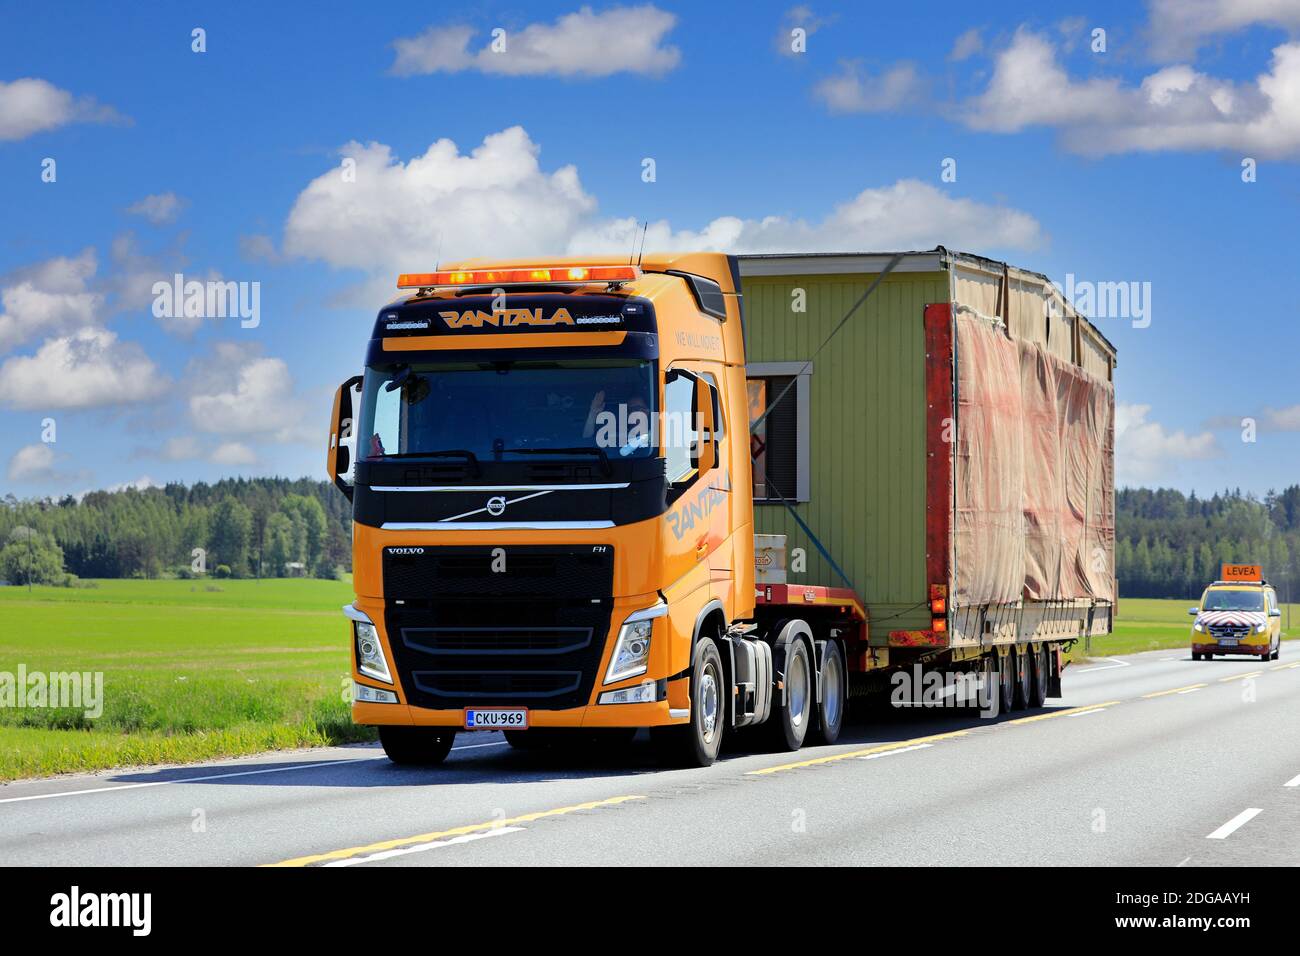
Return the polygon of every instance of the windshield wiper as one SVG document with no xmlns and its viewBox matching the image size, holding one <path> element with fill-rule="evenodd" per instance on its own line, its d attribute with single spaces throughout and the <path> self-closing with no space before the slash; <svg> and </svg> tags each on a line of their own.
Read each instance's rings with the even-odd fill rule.
<svg viewBox="0 0 1300 956">
<path fill-rule="evenodd" d="M 461 449 L 451 449 L 447 450 L 425 451 L 412 451 L 397 453 L 387 453 L 381 457 L 388 459 L 450 458 L 463 458 L 469 466 L 474 476 L 478 476 L 480 472 L 478 459 L 472 451 Z"/>
<path fill-rule="evenodd" d="M 608 477 L 612 472 L 609 456 L 604 449 L 597 446 L 588 446 L 584 447 L 526 448 L 501 449 L 505 453 L 560 455 L 582 455 L 600 458 L 603 473 Z"/>
</svg>

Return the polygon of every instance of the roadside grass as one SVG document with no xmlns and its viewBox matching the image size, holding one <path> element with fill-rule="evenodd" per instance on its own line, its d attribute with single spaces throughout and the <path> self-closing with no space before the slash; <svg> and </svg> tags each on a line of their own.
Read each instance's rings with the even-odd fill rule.
<svg viewBox="0 0 1300 956">
<path fill-rule="evenodd" d="M 1187 610 L 1199 601 L 1199 595 L 1185 600 L 1159 599 L 1121 599 L 1113 633 L 1092 638 L 1090 651 L 1086 650 L 1084 641 L 1078 642 L 1066 657 L 1072 661 L 1157 650 L 1181 649 L 1190 652 L 1190 635 L 1192 620 Z M 1296 630 L 1300 631 L 1300 604 L 1283 607 L 1283 640 L 1289 639 L 1286 625 L 1288 612 L 1296 617 L 1297 625 Z"/>
<path fill-rule="evenodd" d="M 82 708 L 0 707 L 0 780 L 164 762 L 186 762 L 274 749 L 314 746 L 373 739 L 373 730 L 352 725 L 350 717 L 350 670 L 346 625 L 338 609 L 352 598 L 349 583 L 310 580 L 228 581 L 100 581 L 92 588 L 0 588 L 0 671 L 103 673 L 102 714 L 91 719 Z"/>
</svg>

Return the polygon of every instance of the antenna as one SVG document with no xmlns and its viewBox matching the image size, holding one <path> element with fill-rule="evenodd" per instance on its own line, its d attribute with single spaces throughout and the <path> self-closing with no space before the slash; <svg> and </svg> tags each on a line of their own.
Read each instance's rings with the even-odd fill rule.
<svg viewBox="0 0 1300 956">
<path fill-rule="evenodd" d="M 634 229 L 631 247 L 629 251 L 629 257 L 628 264 L 629 266 L 633 265 L 633 261 L 636 254 L 637 240 L 635 234 L 635 225 Z"/>
<path fill-rule="evenodd" d="M 643 225 L 643 228 L 641 240 L 641 248 L 637 258 L 637 265 L 640 266 L 642 259 L 646 237 L 648 230 L 648 218 Z"/>
<path fill-rule="evenodd" d="M 435 259 L 435 266 L 434 270 L 435 272 L 439 271 L 440 265 L 440 258 L 443 235 L 439 229 Z"/>
</svg>

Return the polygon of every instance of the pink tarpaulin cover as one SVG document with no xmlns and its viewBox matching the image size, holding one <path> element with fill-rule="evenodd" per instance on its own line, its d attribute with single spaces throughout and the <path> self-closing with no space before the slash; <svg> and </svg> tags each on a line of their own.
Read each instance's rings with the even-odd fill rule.
<svg viewBox="0 0 1300 956">
<path fill-rule="evenodd" d="M 953 536 L 954 602 L 959 605 L 1084 598 L 1114 601 L 1113 386 L 1053 355 L 1037 344 L 1014 340 L 982 319 L 961 315 L 957 319 L 957 431 L 954 466 L 955 504 Z"/>
</svg>

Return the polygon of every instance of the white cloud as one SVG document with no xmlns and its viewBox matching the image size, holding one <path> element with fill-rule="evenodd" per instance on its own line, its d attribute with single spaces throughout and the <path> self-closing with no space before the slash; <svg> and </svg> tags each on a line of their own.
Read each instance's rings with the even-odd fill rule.
<svg viewBox="0 0 1300 956">
<path fill-rule="evenodd" d="M 1280 431 L 1300 431 L 1300 404 L 1277 409 L 1269 408 L 1265 410 L 1264 417 L 1265 427 L 1271 430 Z"/>
<path fill-rule="evenodd" d="M 1275 47 L 1269 72 L 1244 85 L 1213 77 L 1184 65 L 1170 66 L 1150 74 L 1136 87 L 1111 76 L 1073 80 L 1058 60 L 1056 47 L 1048 38 L 1021 27 L 1009 47 L 997 56 L 993 75 L 985 91 L 965 103 L 956 115 L 972 129 L 1009 133 L 1033 126 L 1058 127 L 1065 147 L 1079 153 L 1095 155 L 1140 151 L 1234 149 L 1253 156 L 1272 158 L 1300 154 L 1300 41 Z"/>
<path fill-rule="evenodd" d="M 57 456 L 52 446 L 43 442 L 20 447 L 11 458 L 6 471 L 8 480 L 19 483 L 42 484 L 58 483 L 76 477 L 58 470 L 58 462 L 68 456 Z"/>
<path fill-rule="evenodd" d="M 165 225 L 174 222 L 189 202 L 173 192 L 167 192 L 147 196 L 127 208 L 127 213 L 141 216 L 155 225 Z"/>
<path fill-rule="evenodd" d="M 1230 33 L 1258 24 L 1294 31 L 1300 30 L 1300 4 L 1292 0 L 1149 0 L 1149 32 L 1153 53 L 1160 59 L 1172 60 L 1190 57 L 1212 36 Z"/>
<path fill-rule="evenodd" d="M 864 71 L 860 63 L 852 61 L 841 62 L 840 72 L 822 80 L 814 87 L 814 95 L 823 101 L 832 112 L 847 113 L 868 113 L 893 111 L 920 100 L 924 92 L 925 82 L 913 64 L 904 62 L 893 65 L 881 73 L 873 75 Z"/>
<path fill-rule="evenodd" d="M 952 62 L 962 62 L 981 52 L 983 48 L 982 34 L 980 28 L 971 28 L 962 33 L 956 40 L 948 56 L 948 60 Z"/>
<path fill-rule="evenodd" d="M 0 352 L 5 352 L 35 337 L 61 334 L 101 322 L 105 297 L 87 287 L 98 267 L 94 248 L 88 248 L 74 257 L 56 257 L 14 272 L 0 288 Z"/>
<path fill-rule="evenodd" d="M 212 453 L 210 460 L 215 463 L 230 466 L 245 466 L 257 464 L 258 460 L 256 453 L 246 445 L 238 442 L 225 442 L 218 446 Z"/>
<path fill-rule="evenodd" d="M 259 355 L 254 347 L 228 342 L 214 344 L 212 355 L 191 362 L 186 374 L 193 387 L 188 403 L 191 420 L 196 427 L 208 433 L 276 441 L 310 441 L 312 436 L 302 423 L 306 406 L 295 393 L 293 380 L 285 360 Z M 224 452 L 229 457 L 238 451 L 233 446 Z"/>
<path fill-rule="evenodd" d="M 1117 403 L 1115 426 L 1117 480 L 1124 481 L 1146 482 L 1175 474 L 1181 462 L 1219 457 L 1222 451 L 1216 438 L 1209 430 L 1190 435 L 1183 430 L 1169 431 L 1159 422 L 1148 420 L 1152 406 L 1143 404 Z"/>
<path fill-rule="evenodd" d="M 351 145 L 345 151 L 357 158 L 357 182 L 345 183 L 334 170 L 313 180 L 299 196 L 288 217 L 283 246 L 288 254 L 324 260 L 337 267 L 363 270 L 370 278 L 354 290 L 350 302 L 370 308 L 392 296 L 396 272 L 430 270 L 434 264 L 472 256 L 515 257 L 561 253 L 627 252 L 638 227 L 632 218 L 599 218 L 595 199 L 582 188 L 577 170 L 569 165 L 549 174 L 538 165 L 538 148 L 519 126 L 491 135 L 468 156 L 447 139 L 436 142 L 423 155 L 402 164 L 383 144 Z M 959 198 L 918 180 L 901 180 L 891 185 L 863 190 L 817 222 L 775 215 L 760 218 L 718 217 L 702 225 L 683 228 L 661 221 L 650 224 L 645 248 L 697 248 L 733 252 L 844 251 L 933 248 L 938 243 L 981 250 L 1034 249 L 1045 240 L 1037 219 L 1016 209 Z"/>
<path fill-rule="evenodd" d="M 75 122 L 125 122 L 124 118 L 111 107 L 101 105 L 89 97 L 74 98 L 72 94 L 38 78 L 21 78 L 8 82 L 0 81 L 0 140 L 19 140 Z"/>
<path fill-rule="evenodd" d="M 0 403 L 16 409 L 29 410 L 83 409 L 117 406 L 142 402 L 156 398 L 169 387 L 169 382 L 137 344 L 119 341 L 115 333 L 99 328 L 85 328 L 69 335 L 47 339 L 33 356 L 13 356 L 0 365 Z"/>
<path fill-rule="evenodd" d="M 520 126 L 487 136 L 470 154 L 462 155 L 452 140 L 439 139 L 422 155 L 402 164 L 386 145 L 349 143 L 341 152 L 356 161 L 355 182 L 345 182 L 337 168 L 314 179 L 298 197 L 288 217 L 283 245 L 286 254 L 321 259 L 335 266 L 365 269 L 387 275 L 389 292 L 398 271 L 429 271 L 435 262 L 486 252 L 505 257 L 561 248 L 583 218 L 595 209 L 595 200 L 583 191 L 575 167 L 565 166 L 548 175 L 538 165 L 538 148 Z"/>
<path fill-rule="evenodd" d="M 256 464 L 259 459 L 257 453 L 247 444 L 236 441 L 223 441 L 187 434 L 170 437 L 156 447 L 142 447 L 136 449 L 133 457 L 156 459 L 169 462 L 190 462 L 205 461 L 217 464 L 237 466 Z"/>
<path fill-rule="evenodd" d="M 506 30 L 504 49 L 493 49 L 493 38 L 487 34 L 478 50 L 469 49 L 477 31 L 466 25 L 431 26 L 421 34 L 394 40 L 395 58 L 390 71 L 399 75 L 453 73 L 470 70 L 507 75 L 543 75 L 601 77 L 623 72 L 661 76 L 679 64 L 680 50 L 662 44 L 676 23 L 676 16 L 651 5 L 615 7 L 597 13 L 588 6 L 560 17 L 552 23 L 533 23 L 519 30 Z"/>
<path fill-rule="evenodd" d="M 836 207 L 828 216 L 816 222 L 779 216 L 750 219 L 718 217 L 699 230 L 674 231 L 665 220 L 649 224 L 645 248 L 710 249 L 735 253 L 812 252 L 927 249 L 940 244 L 973 249 L 1034 249 L 1045 240 L 1040 225 L 1032 215 L 1013 209 L 954 197 L 929 184 L 914 180 L 901 180 L 888 187 L 867 189 Z M 569 243 L 570 252 L 628 250 L 638 225 L 630 218 L 601 223 L 577 233 Z"/>
</svg>

